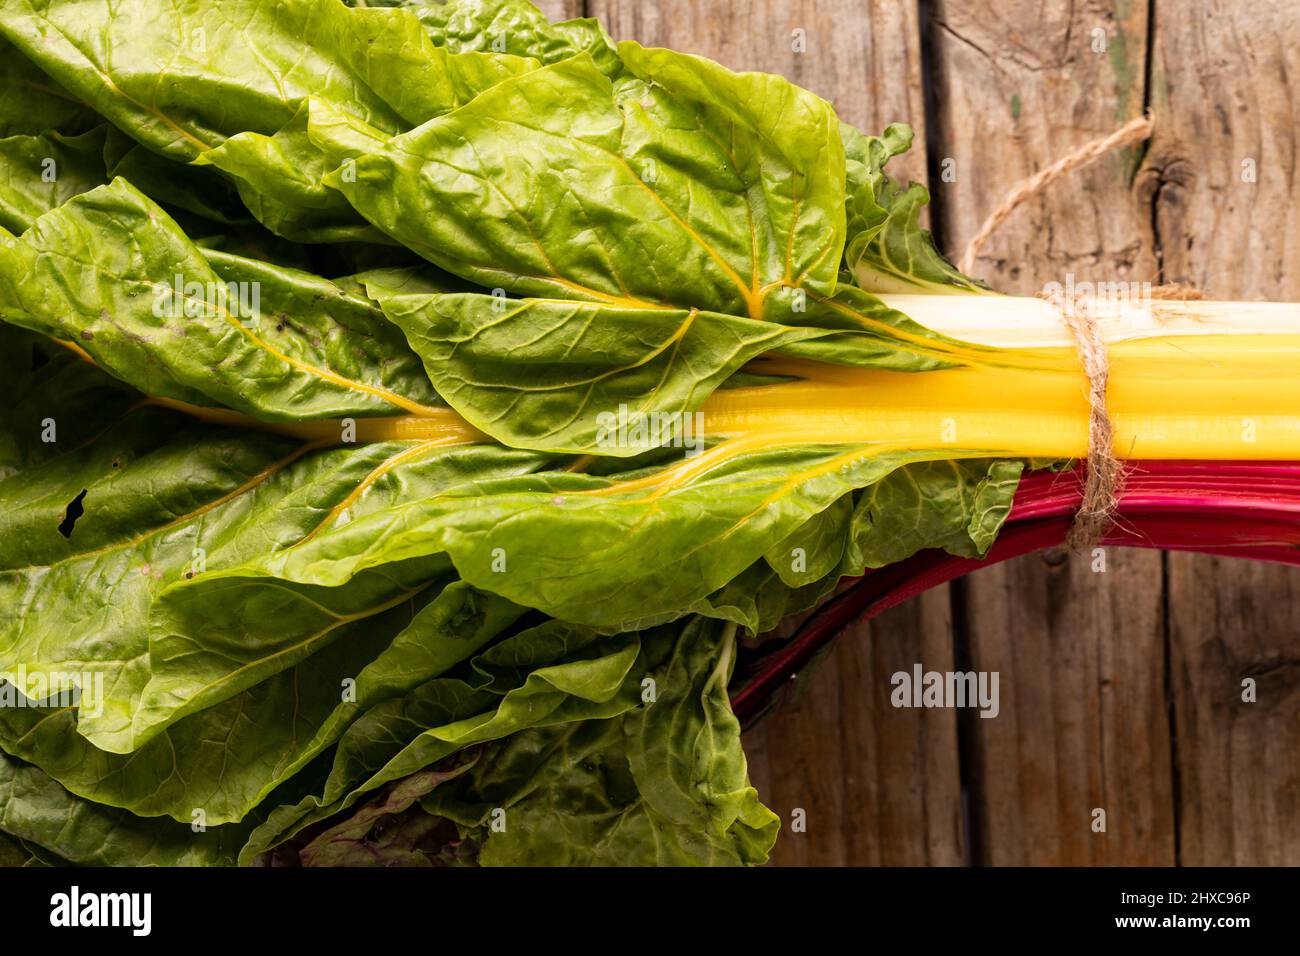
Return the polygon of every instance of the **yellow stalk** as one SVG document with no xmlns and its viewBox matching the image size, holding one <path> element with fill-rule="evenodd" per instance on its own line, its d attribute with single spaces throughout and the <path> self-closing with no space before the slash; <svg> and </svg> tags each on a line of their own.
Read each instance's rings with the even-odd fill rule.
<svg viewBox="0 0 1300 956">
<path fill-rule="evenodd" d="M 1073 343 L 1056 307 L 1041 299 L 992 295 L 952 296 L 885 295 L 886 302 L 934 331 L 982 347 L 1002 349 L 1007 363 L 986 363 L 987 351 L 972 348 L 970 367 L 926 373 L 898 373 L 775 359 L 756 362 L 755 371 L 803 379 L 782 385 L 718 391 L 705 405 L 705 431 L 712 435 L 799 435 L 804 441 L 852 444 L 886 443 L 912 450 L 951 447 L 1011 456 L 1080 457 L 1087 451 L 1089 413 L 1083 376 Z M 1089 313 L 1107 340 L 1110 364 L 1108 398 L 1116 453 L 1122 458 L 1300 459 L 1300 308 L 1293 304 L 1120 299 L 1089 299 Z"/>
<path fill-rule="evenodd" d="M 881 442 L 911 450 L 950 447 L 1010 456 L 1079 457 L 1087 452 L 1089 411 L 1081 373 L 982 367 L 915 373 L 838 368 L 815 371 L 803 367 L 809 379 L 777 385 L 719 391 L 704 404 L 705 433 L 716 436 L 768 435 L 795 443 L 862 444 Z M 1241 355 L 1212 350 L 1218 340 L 1206 338 L 1193 343 L 1136 343 L 1114 349 L 1108 401 L 1117 455 L 1125 458 L 1300 459 L 1300 375 L 1285 368 L 1300 359 L 1300 335 L 1289 339 L 1289 363 L 1278 363 L 1278 352 L 1259 351 Z"/>
<path fill-rule="evenodd" d="M 703 406 L 705 433 L 725 446 L 681 467 L 693 475 L 739 453 L 793 444 L 818 443 L 952 453 L 941 457 L 972 455 L 1071 458 L 1087 452 L 1089 415 L 1083 376 L 1069 336 L 1053 308 L 1042 300 L 991 295 L 971 296 L 891 296 L 886 299 L 935 331 L 975 343 L 969 367 L 922 373 L 891 372 L 779 359 L 759 360 L 753 370 L 796 377 L 797 382 L 719 390 Z M 1273 303 L 1155 302 L 1144 308 L 1124 306 L 1094 311 L 1110 344 L 1109 406 L 1117 455 L 1124 458 L 1300 459 L 1300 308 Z M 355 419 L 355 441 L 482 442 L 487 438 L 449 408 L 426 415 Z M 162 398 L 147 403 L 175 408 L 215 423 L 262 428 L 318 443 L 342 444 L 341 422 L 263 423 L 227 410 L 200 408 Z M 991 346 L 1002 351 L 1006 364 L 985 362 Z"/>
</svg>

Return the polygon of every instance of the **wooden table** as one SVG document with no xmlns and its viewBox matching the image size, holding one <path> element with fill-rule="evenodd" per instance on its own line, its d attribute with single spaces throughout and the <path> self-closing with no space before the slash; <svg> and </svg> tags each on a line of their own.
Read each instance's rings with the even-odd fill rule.
<svg viewBox="0 0 1300 956">
<path fill-rule="evenodd" d="M 1300 570 L 1195 556 L 1112 550 L 1100 574 L 1091 555 L 1044 554 L 986 570 L 849 631 L 805 686 L 805 694 L 746 736 L 752 774 L 765 800 L 788 822 L 774 854 L 780 864 L 1300 864 Z M 930 184 L 935 237 L 954 259 L 1007 188 L 1044 165 L 1150 108 L 1156 125 L 1150 149 L 1118 151 L 1018 211 L 986 248 L 975 272 L 1003 292 L 1035 293 L 1051 280 L 1186 282 L 1215 297 L 1300 300 L 1300 204 L 1296 200 L 1300 98 L 1300 5 L 1290 0 L 786 0 L 549 0 L 540 4 L 551 16 L 598 16 L 614 36 L 711 56 L 733 68 L 780 72 L 832 101 L 843 118 L 872 133 L 897 120 L 917 128 L 917 147 L 893 172 Z M 994 721 L 948 710 L 898 710 L 889 706 L 889 675 L 919 662 L 929 669 L 994 669 L 1001 674 L 1002 714 Z M 1241 700 L 1246 677 L 1257 683 L 1257 702 Z M 796 809 L 806 816 L 806 832 L 790 832 Z M 1098 807 L 1107 813 L 1104 833 L 1092 828 Z"/>
</svg>

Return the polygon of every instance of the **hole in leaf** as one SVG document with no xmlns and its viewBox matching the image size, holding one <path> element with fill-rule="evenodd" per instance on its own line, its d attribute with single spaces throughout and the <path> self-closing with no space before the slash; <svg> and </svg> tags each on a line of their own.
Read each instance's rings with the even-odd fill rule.
<svg viewBox="0 0 1300 956">
<path fill-rule="evenodd" d="M 76 522 L 84 513 L 83 500 L 88 492 L 84 488 L 77 496 L 68 503 L 63 520 L 58 529 L 65 538 L 70 538 Z"/>
</svg>

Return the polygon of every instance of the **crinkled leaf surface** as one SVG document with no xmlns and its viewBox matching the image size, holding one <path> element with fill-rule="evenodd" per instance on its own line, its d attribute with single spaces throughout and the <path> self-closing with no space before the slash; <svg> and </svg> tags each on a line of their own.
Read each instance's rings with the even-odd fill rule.
<svg viewBox="0 0 1300 956">
<path fill-rule="evenodd" d="M 391 294 L 372 282 L 366 287 L 391 321 L 403 330 L 439 394 L 477 428 L 514 447 L 632 456 L 658 442 L 619 442 L 604 433 L 615 430 L 618 417 L 691 413 L 724 381 L 751 360 L 785 345 L 835 334 L 816 329 L 792 328 L 752 319 L 692 310 L 624 307 L 569 300 L 513 300 L 479 294 Z"/>
<path fill-rule="evenodd" d="M 899 469 L 862 492 L 849 523 L 849 541 L 844 572 L 851 575 L 899 561 L 924 548 L 942 548 L 954 554 L 967 557 L 981 556 L 988 550 L 1007 515 L 1024 465 L 1018 461 L 941 460 L 912 464 Z"/>
<path fill-rule="evenodd" d="M 861 288 L 876 293 L 952 293 L 985 291 L 986 287 L 958 271 L 938 250 L 930 232 L 920 227 L 920 212 L 929 200 L 928 190 L 919 182 L 904 186 L 885 173 L 887 160 L 911 148 L 913 132 L 906 124 L 893 124 L 879 137 L 867 136 L 847 124 L 841 124 L 846 160 L 848 219 L 845 261 Z"/>
<path fill-rule="evenodd" d="M 674 634 L 649 637 L 654 662 L 644 678 L 641 706 L 612 719 L 531 730 L 489 747 L 468 776 L 421 798 L 426 811 L 458 821 L 483 843 L 479 861 L 487 864 L 610 865 L 647 864 L 671 865 L 752 863 L 764 860 L 776 835 L 777 817 L 761 805 L 748 781 L 739 730 L 725 693 L 734 651 L 734 627 L 696 620 Z M 506 824 L 504 831 L 489 826 L 498 807 L 504 809 Z"/>
<path fill-rule="evenodd" d="M 700 59 L 623 43 L 618 52 L 638 78 L 613 84 L 585 53 L 502 82 L 460 109 L 431 121 L 356 161 L 354 181 L 338 172 L 328 178 L 372 223 L 437 264 L 488 287 L 536 297 L 577 298 L 606 303 L 666 305 L 764 318 L 769 292 L 793 284 L 826 294 L 834 293 L 844 230 L 842 146 L 829 104 L 775 77 L 732 73 Z"/>
<path fill-rule="evenodd" d="M 232 174 L 247 205 L 273 230 L 302 241 L 377 238 L 340 198 L 323 192 L 309 174 L 326 166 L 304 132 L 291 127 L 310 95 L 332 102 L 378 128 L 397 134 L 454 106 L 502 77 L 529 67 L 522 58 L 451 53 L 434 47 L 426 29 L 406 10 L 352 9 L 331 0 L 243 0 L 162 6 L 147 1 L 62 3 L 53 0 L 7 0 L 0 9 L 0 32 L 50 77 L 145 146 L 178 162 L 202 161 Z"/>
<path fill-rule="evenodd" d="M 49 131 L 72 135 L 83 133 L 100 124 L 102 120 L 95 112 L 58 84 L 5 40 L 0 37 L 0 88 L 6 92 L 0 99 L 0 137 L 19 135 L 35 135 Z"/>
<path fill-rule="evenodd" d="M 371 302 L 348 294 L 316 276 L 198 248 L 165 212 L 123 179 L 82 194 L 38 218 L 20 237 L 0 243 L 0 312 L 8 321 L 76 344 L 104 368 L 149 395 L 201 405 L 220 405 L 273 421 L 425 410 L 436 398 L 414 355 Z"/>
<path fill-rule="evenodd" d="M 177 722 L 127 755 L 100 750 L 78 733 L 76 708 L 0 707 L 0 747 L 46 771 L 73 792 L 101 804 L 122 807 L 142 816 L 167 815 L 187 823 L 200 808 L 211 825 L 241 820 L 271 792 L 339 738 L 349 725 L 367 710 L 440 675 L 494 639 L 518 617 L 522 609 L 456 582 L 436 589 L 432 599 L 370 617 L 324 649 L 230 697 Z"/>
<path fill-rule="evenodd" d="M 85 865 L 165 865 L 169 866 L 232 865 L 244 834 L 239 828 L 217 827 L 196 834 L 189 824 L 140 818 L 126 811 L 100 805 L 73 796 L 41 770 L 0 753 L 0 831 L 44 849 L 69 863 Z"/>
<path fill-rule="evenodd" d="M 261 579 L 330 587 L 345 584 L 359 573 L 434 551 L 446 551 L 464 580 L 563 619 L 614 630 L 670 619 L 736 577 L 779 541 L 849 492 L 871 485 L 906 462 L 942 456 L 944 452 L 874 451 L 868 447 L 810 446 L 741 454 L 695 476 L 689 460 L 644 479 L 621 480 L 578 474 L 550 473 L 486 482 L 435 498 L 406 502 L 320 534 L 302 544 L 234 568 L 213 570 L 167 589 L 157 608 L 164 622 L 183 633 L 198 624 L 217 589 Z M 500 574 L 500 555 L 524 555 Z M 551 533 L 562 522 L 564 535 Z"/>
<path fill-rule="evenodd" d="M 527 728 L 614 717 L 634 706 L 648 661 L 637 633 L 609 638 L 583 628 L 552 622 L 517 634 L 481 653 L 473 662 L 473 673 L 466 679 L 439 678 L 372 710 L 351 726 L 340 741 L 329 776 L 320 794 L 276 808 L 252 834 L 240 857 L 248 860 L 311 825 L 346 810 L 367 794 L 433 765 L 471 745 L 497 740 Z"/>
</svg>

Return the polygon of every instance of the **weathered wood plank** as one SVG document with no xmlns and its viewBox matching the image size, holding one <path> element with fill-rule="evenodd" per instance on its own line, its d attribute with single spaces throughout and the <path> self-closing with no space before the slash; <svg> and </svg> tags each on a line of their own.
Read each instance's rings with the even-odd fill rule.
<svg viewBox="0 0 1300 956">
<path fill-rule="evenodd" d="M 773 859 L 783 865 L 961 865 L 966 855 L 958 768 L 956 717 L 951 710 L 895 709 L 890 703 L 891 675 L 920 663 L 924 669 L 948 670 L 952 665 L 951 621 L 947 588 L 940 588 L 869 623 L 848 628 L 826 658 L 806 680 L 797 697 L 746 736 L 747 754 L 758 754 L 764 777 L 755 776 L 755 784 L 788 828 L 801 810 L 807 832 L 784 832 Z"/>
<path fill-rule="evenodd" d="M 1300 7 L 1286 0 L 1231 4 L 1209 0 L 1189 0 L 1177 6 L 1157 5 L 1154 72 L 1155 139 L 1143 172 L 1142 188 L 1151 201 L 1167 279 L 1191 282 L 1217 297 L 1300 299 L 1300 207 L 1296 205 L 1297 129 L 1300 124 Z M 1188 864 L 1300 864 L 1300 645 L 1300 570 L 1171 553 L 1169 588 L 1172 677 L 1180 773 L 1181 861 Z M 1256 680 L 1257 703 L 1243 702 L 1243 679 Z"/>
<path fill-rule="evenodd" d="M 981 571 L 968 581 L 971 659 L 974 668 L 999 673 L 1001 711 L 996 719 L 967 718 L 972 758 L 972 826 L 977 832 L 981 863 L 1013 865 L 1173 863 L 1174 823 L 1166 701 L 1161 589 L 1135 590 L 1121 582 L 1144 576 L 1151 555 L 1114 549 L 1105 553 L 1106 572 L 1092 572 L 1090 560 L 1055 551 L 1025 559 L 1012 568 Z M 1105 832 L 1093 830 L 1096 810 L 1105 811 Z"/>
<path fill-rule="evenodd" d="M 1031 557 L 979 573 L 963 585 L 971 666 L 1000 672 L 1003 708 L 1001 718 L 966 720 L 974 766 L 967 768 L 977 863 L 1171 863 L 1174 858 L 1173 800 L 1162 672 L 1161 561 L 1157 553 L 1108 554 L 1108 573 L 1091 573 L 1091 555 Z M 1106 134 L 1143 109 L 1147 3 L 1040 4 L 1029 0 L 937 0 L 928 28 L 939 161 L 952 160 L 956 181 L 933 184 L 939 234 L 955 258 L 996 203 L 1014 184 L 1093 137 Z M 1048 281 L 1143 281 L 1157 277 L 1145 209 L 1130 186 L 1131 153 L 1108 156 L 1022 208 L 989 243 L 974 270 L 1001 291 L 1035 293 Z M 1093 808 L 1107 810 L 1107 834 L 1094 834 L 1090 827 Z"/>
<path fill-rule="evenodd" d="M 584 8 L 583 0 L 533 0 L 534 4 L 551 20 L 562 20 L 582 16 Z"/>
<path fill-rule="evenodd" d="M 1295 865 L 1300 862 L 1300 716 L 1300 650 L 1297 646 L 1300 575 L 1293 570 L 1227 559 L 1170 555 L 1170 595 L 1173 681 L 1180 777 L 1180 860 L 1187 865 Z M 1243 701 L 1245 679 L 1254 680 L 1256 702 Z"/>
<path fill-rule="evenodd" d="M 889 705 L 889 675 L 921 661 L 927 669 L 951 669 L 952 652 L 946 587 L 870 625 L 850 629 L 813 675 L 806 693 L 745 737 L 756 786 L 786 823 L 773 858 L 779 864 L 957 864 L 964 858 L 954 716 L 949 712 L 896 710 Z M 919 37 L 915 5 L 894 0 L 797 0 L 791 3 L 733 0 L 694 4 L 655 0 L 591 0 L 587 12 L 600 18 L 615 37 L 707 55 L 735 69 L 780 72 L 832 101 L 843 119 L 874 131 L 893 121 L 910 121 L 918 130 L 917 149 L 900 168 L 904 175 L 924 179 L 925 167 Z M 807 831 L 794 834 L 790 826 L 795 808 L 806 813 Z M 796 36 L 803 38 L 805 52 L 796 52 Z"/>
<path fill-rule="evenodd" d="M 1147 3 L 1106 0 L 1085 4 L 1043 4 L 1029 0 L 936 0 L 928 35 L 940 157 L 954 161 L 955 182 L 931 183 L 941 234 L 954 258 L 1010 188 L 1088 140 L 1107 134 L 1143 111 Z M 1145 281 L 1153 278 L 1158 268 L 1148 240 L 1147 213 L 1127 187 L 1135 152 L 1114 152 L 1023 206 L 987 244 L 974 272 L 1002 292 L 1035 293 L 1072 270 L 1080 278 Z"/>
</svg>

